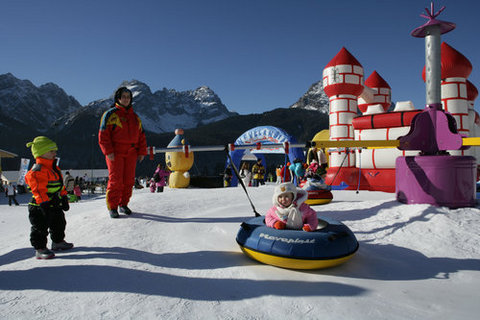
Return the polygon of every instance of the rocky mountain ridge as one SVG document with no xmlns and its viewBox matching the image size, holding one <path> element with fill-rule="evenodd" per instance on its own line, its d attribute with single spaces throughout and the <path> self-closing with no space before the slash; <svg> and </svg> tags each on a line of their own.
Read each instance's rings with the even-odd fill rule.
<svg viewBox="0 0 480 320">
<path fill-rule="evenodd" d="M 310 86 L 310 87 L 305 94 L 301 96 L 297 102 L 290 106 L 290 108 L 296 108 L 315 111 L 318 111 L 324 114 L 329 114 L 329 100 L 328 96 L 324 93 L 322 81 L 318 81 Z"/>
<path fill-rule="evenodd" d="M 54 139 L 61 148 L 60 154 L 63 164 L 71 168 L 94 167 L 103 166 L 104 162 L 96 141 L 100 117 L 113 103 L 113 97 L 101 98 L 82 107 L 74 97 L 68 95 L 63 89 L 52 83 L 48 83 L 37 87 L 27 80 L 20 80 L 9 73 L 0 76 L 0 148 L 17 154 L 21 157 L 32 157 L 25 144 L 38 135 L 46 135 Z M 319 130 L 324 129 L 327 122 L 323 118 L 316 118 L 315 114 L 328 114 L 328 97 L 326 106 L 321 85 L 315 84 L 293 105 L 289 109 L 293 112 L 279 111 L 241 116 L 228 110 L 219 97 L 208 87 L 202 86 L 194 90 L 180 91 L 164 88 L 153 93 L 145 83 L 136 80 L 122 82 L 119 86 L 126 86 L 132 90 L 134 98 L 134 108 L 142 120 L 150 145 L 161 146 L 169 139 L 175 129 L 179 127 L 192 130 L 191 134 L 196 136 L 196 143 L 200 142 L 199 138 L 219 140 L 211 137 L 220 137 L 234 139 L 238 131 L 253 127 L 260 122 L 255 119 L 261 119 L 261 125 L 277 125 L 291 134 L 302 135 L 308 131 L 301 139 L 306 139 L 315 129 L 318 122 Z M 228 125 L 213 125 L 228 120 Z M 8 159 L 2 159 L 2 165 L 8 165 Z M 285 121 L 284 116 L 288 117 L 291 121 Z M 310 112 L 300 112 L 300 108 Z M 320 111 L 319 113 L 310 110 Z"/>
</svg>

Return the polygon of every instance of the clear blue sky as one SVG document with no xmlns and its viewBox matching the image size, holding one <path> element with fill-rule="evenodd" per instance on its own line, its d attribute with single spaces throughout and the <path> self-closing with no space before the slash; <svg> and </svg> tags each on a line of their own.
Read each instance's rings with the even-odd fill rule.
<svg viewBox="0 0 480 320">
<path fill-rule="evenodd" d="M 391 85 L 393 101 L 412 100 L 417 108 L 423 108 L 425 101 L 425 88 L 420 74 L 424 64 L 424 39 L 409 36 L 412 30 L 427 21 L 419 16 L 431 2 L 424 0 L 226 0 L 141 0 L 133 1 L 115 0 L 49 1 L 27 0 L 0 0 L 0 74 L 11 72 L 18 78 L 31 80 L 36 86 L 53 81 L 82 104 L 110 96 L 121 81 L 135 79 L 145 82 L 154 91 L 167 88 L 183 91 L 207 85 L 217 93 L 227 107 L 242 114 L 257 113 L 291 105 L 315 82 L 320 81 L 324 67 L 344 45 L 363 66 L 366 78 L 375 70 Z M 469 80 L 480 89 L 480 26 L 478 22 L 480 11 L 480 0 L 439 0 L 434 2 L 437 11 L 443 4 L 447 7 L 438 18 L 458 24 L 455 30 L 441 38 L 462 53 L 472 62 L 474 68 Z"/>
</svg>

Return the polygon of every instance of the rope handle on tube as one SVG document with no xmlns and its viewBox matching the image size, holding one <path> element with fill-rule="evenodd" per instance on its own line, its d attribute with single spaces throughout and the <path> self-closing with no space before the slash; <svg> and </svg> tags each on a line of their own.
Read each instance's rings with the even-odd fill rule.
<svg viewBox="0 0 480 320">
<path fill-rule="evenodd" d="M 356 194 L 358 194 L 360 189 L 361 175 L 361 155 L 362 151 L 360 148 L 358 151 L 359 167 L 358 184 L 356 192 Z"/>
<path fill-rule="evenodd" d="M 347 149 L 344 151 L 346 151 L 345 156 L 342 161 L 339 168 L 338 169 L 334 177 L 330 183 L 329 186 L 331 186 L 333 182 L 334 182 L 336 178 L 339 173 L 340 169 L 342 168 L 345 161 L 348 157 L 349 152 L 349 148 L 345 148 Z"/>
</svg>

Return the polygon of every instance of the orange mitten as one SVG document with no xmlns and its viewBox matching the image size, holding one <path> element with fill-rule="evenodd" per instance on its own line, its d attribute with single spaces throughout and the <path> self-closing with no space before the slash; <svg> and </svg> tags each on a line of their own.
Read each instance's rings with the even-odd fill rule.
<svg viewBox="0 0 480 320">
<path fill-rule="evenodd" d="M 273 227 L 276 229 L 285 229 L 286 225 L 283 221 L 278 221 L 276 222 L 275 222 Z"/>
<path fill-rule="evenodd" d="M 307 232 L 311 232 L 312 230 L 310 226 L 311 225 L 306 224 L 303 226 L 303 230 Z"/>
</svg>

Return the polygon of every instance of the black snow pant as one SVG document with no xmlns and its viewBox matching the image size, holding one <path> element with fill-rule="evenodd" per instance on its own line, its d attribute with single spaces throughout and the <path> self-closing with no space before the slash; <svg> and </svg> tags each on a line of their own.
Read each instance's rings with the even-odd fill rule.
<svg viewBox="0 0 480 320">
<path fill-rule="evenodd" d="M 64 213 L 61 208 L 55 207 L 51 207 L 45 211 L 38 206 L 29 205 L 29 218 L 31 225 L 30 241 L 32 246 L 36 249 L 42 249 L 47 247 L 47 238 L 49 232 L 52 241 L 57 243 L 63 241 L 65 237 L 65 232 L 66 222 Z"/>
<path fill-rule="evenodd" d="M 16 199 L 14 195 L 12 196 L 9 195 L 8 197 L 9 199 L 9 206 L 11 206 L 12 202 L 12 200 L 15 204 L 16 205 L 18 206 L 19 204 Z"/>
</svg>

